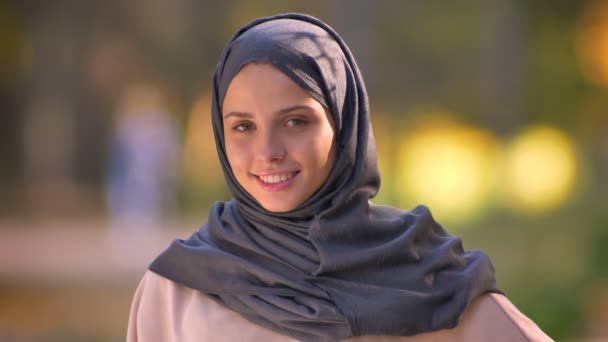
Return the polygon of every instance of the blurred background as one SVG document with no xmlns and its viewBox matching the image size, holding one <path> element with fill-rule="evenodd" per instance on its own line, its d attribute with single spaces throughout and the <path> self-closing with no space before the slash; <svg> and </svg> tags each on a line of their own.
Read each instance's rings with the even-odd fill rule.
<svg viewBox="0 0 608 342">
<path fill-rule="evenodd" d="M 278 1 L 59 0 L 55 1 L 5 0 L 0 7 L 0 341 L 124 341 L 132 295 L 149 262 L 175 238 L 186 238 L 204 223 L 211 203 L 229 198 L 216 157 L 210 121 L 210 80 L 222 48 L 235 30 L 257 17 L 292 11 L 307 12 L 331 24 L 343 37 L 354 52 L 368 86 L 383 183 L 375 202 L 409 208 L 424 202 L 448 231 L 462 237 L 466 249 L 482 249 L 492 257 L 500 286 L 515 305 L 557 341 L 596 341 L 608 339 L 608 109 L 608 1 L 384 1 L 344 0 Z"/>
</svg>

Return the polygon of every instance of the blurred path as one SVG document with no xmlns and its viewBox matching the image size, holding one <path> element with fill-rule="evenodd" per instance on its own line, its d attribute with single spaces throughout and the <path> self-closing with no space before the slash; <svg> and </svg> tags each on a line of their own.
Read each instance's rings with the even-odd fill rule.
<svg viewBox="0 0 608 342">
<path fill-rule="evenodd" d="M 163 251 L 175 238 L 186 238 L 196 229 L 197 225 L 188 225 L 192 230 L 162 229 L 157 232 L 142 232 L 112 231 L 106 227 L 106 222 L 99 220 L 64 222 L 55 221 L 30 223 L 15 221 L 0 220 L 0 281 L 5 283 L 9 282 L 46 283 L 57 284 L 79 282 L 98 281 L 123 283 L 137 281 L 157 254 Z"/>
</svg>

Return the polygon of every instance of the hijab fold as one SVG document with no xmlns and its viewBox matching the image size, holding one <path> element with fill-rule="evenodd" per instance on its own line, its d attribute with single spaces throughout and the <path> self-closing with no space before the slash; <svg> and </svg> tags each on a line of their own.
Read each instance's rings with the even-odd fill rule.
<svg viewBox="0 0 608 342">
<path fill-rule="evenodd" d="M 334 30 L 316 18 L 300 14 L 283 14 L 256 20 L 240 29 L 228 43 L 222 54 L 213 78 L 212 119 L 218 154 L 233 200 L 214 204 L 205 225 L 187 240 L 177 240 L 151 264 L 150 269 L 162 276 L 206 294 L 221 304 L 257 324 L 300 340 L 330 341 L 363 335 L 390 335 L 407 336 L 454 327 L 468 304 L 475 297 L 487 291 L 497 292 L 492 264 L 486 255 L 478 251 L 464 251 L 460 239 L 447 233 L 434 219 L 426 207 L 420 206 L 408 212 L 368 202 L 377 194 L 380 182 L 366 90 L 357 65 L 347 46 Z M 250 63 L 270 63 L 331 111 L 336 129 L 336 151 L 334 165 L 324 185 L 299 207 L 287 212 L 277 213 L 265 210 L 237 181 L 231 170 L 224 147 L 222 105 L 229 84 L 242 67 Z"/>
</svg>

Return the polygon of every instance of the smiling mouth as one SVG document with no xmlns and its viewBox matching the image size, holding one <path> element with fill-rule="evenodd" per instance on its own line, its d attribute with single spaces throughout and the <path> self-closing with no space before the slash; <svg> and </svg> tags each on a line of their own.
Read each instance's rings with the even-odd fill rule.
<svg viewBox="0 0 608 342">
<path fill-rule="evenodd" d="M 265 184 L 272 185 L 283 183 L 288 181 L 294 177 L 298 172 L 286 172 L 286 173 L 270 175 L 258 175 L 256 176 L 261 182 Z"/>
</svg>

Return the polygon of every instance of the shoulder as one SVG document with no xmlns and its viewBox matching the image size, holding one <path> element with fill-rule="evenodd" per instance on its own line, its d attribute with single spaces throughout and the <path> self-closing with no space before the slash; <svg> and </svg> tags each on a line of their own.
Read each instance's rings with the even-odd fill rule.
<svg viewBox="0 0 608 342">
<path fill-rule="evenodd" d="M 500 340 L 509 341 L 553 341 L 536 324 L 517 309 L 503 294 L 492 293 L 480 296 L 472 302 L 463 315 L 459 324 L 465 333 L 472 338 L 479 336 L 479 340 L 485 340 L 489 338 L 496 341 Z"/>
<path fill-rule="evenodd" d="M 493 319 L 499 320 L 501 325 L 508 329 L 512 329 L 516 333 L 520 333 L 525 341 L 552 341 L 535 323 L 516 308 L 504 295 L 493 293 L 482 296 L 474 305 L 471 313 L 478 322 L 486 322 L 490 323 Z"/>
<path fill-rule="evenodd" d="M 129 320 L 127 335 L 127 342 L 148 342 L 161 341 L 165 342 L 254 340 L 275 341 L 288 341 L 289 339 L 247 321 L 238 314 L 225 308 L 203 293 L 177 283 L 161 276 L 151 271 L 147 271 L 140 282 L 133 299 Z"/>
<path fill-rule="evenodd" d="M 162 340 L 170 342 L 177 341 L 181 338 L 176 330 L 176 326 L 181 325 L 182 314 L 175 311 L 177 307 L 179 312 L 185 303 L 188 293 L 187 289 L 151 271 L 147 271 L 142 278 L 135 293 L 132 303 L 127 333 L 127 342 L 156 341 Z"/>
</svg>

